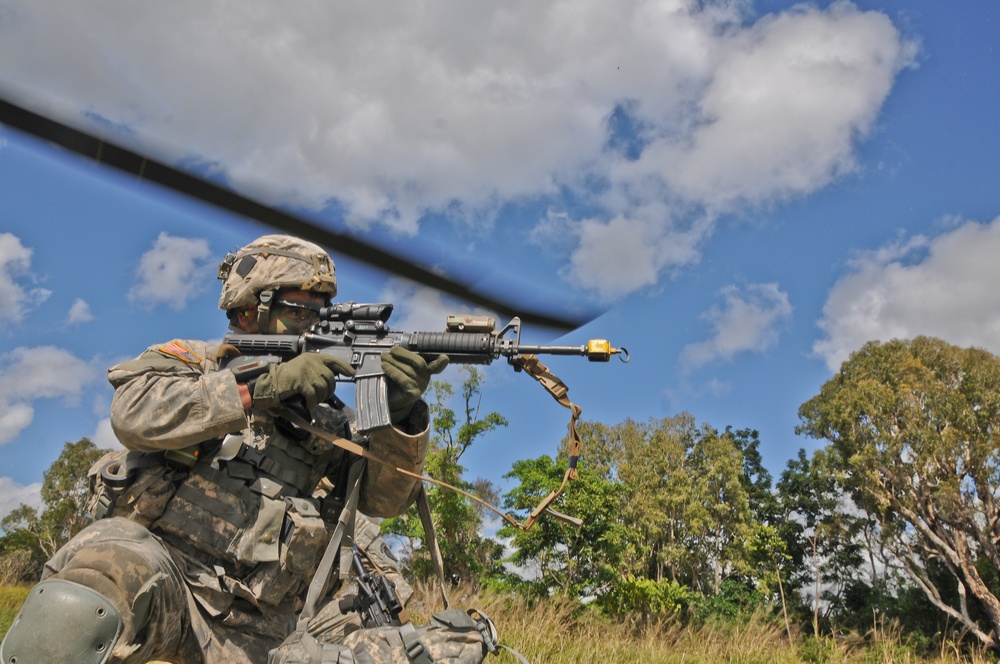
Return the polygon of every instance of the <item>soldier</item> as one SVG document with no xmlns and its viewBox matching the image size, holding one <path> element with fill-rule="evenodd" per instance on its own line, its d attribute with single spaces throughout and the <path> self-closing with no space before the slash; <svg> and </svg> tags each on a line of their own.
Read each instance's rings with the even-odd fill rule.
<svg viewBox="0 0 1000 664">
<path fill-rule="evenodd" d="M 483 630 L 460 612 L 449 612 L 421 631 L 426 642 L 450 641 L 445 647 L 413 648 L 413 628 L 406 647 L 392 629 L 362 630 L 356 616 L 345 616 L 330 603 L 308 627 L 312 635 L 278 647 L 293 631 L 304 594 L 345 503 L 348 463 L 345 451 L 283 422 L 275 411 L 289 404 L 304 404 L 315 426 L 350 439 L 352 412 L 333 395 L 336 377 L 353 375 L 352 366 L 328 355 L 307 353 L 271 367 L 256 379 L 241 382 L 224 365 L 225 347 L 200 341 L 172 340 L 108 370 L 114 390 L 110 422 L 127 452 L 113 453 L 92 468 L 94 521 L 51 558 L 0 648 L 2 662 L 140 663 L 149 661 L 251 663 L 270 661 L 307 662 L 407 661 L 406 649 L 420 662 L 441 661 L 479 661 L 484 653 Z M 245 333 L 300 334 L 318 320 L 318 312 L 338 292 L 333 262 L 319 246 L 293 237 L 268 234 L 228 256 L 219 269 L 223 285 L 219 306 L 227 313 L 232 330 Z M 389 465 L 369 464 L 360 479 L 357 509 L 371 517 L 399 516 L 414 502 L 421 483 L 391 468 L 421 473 L 429 439 L 429 413 L 421 397 L 432 376 L 445 368 L 446 355 L 430 361 L 396 347 L 382 356 L 393 426 L 373 432 L 362 444 Z M 356 541 L 378 569 L 395 566 L 375 527 L 359 518 Z M 350 634 L 350 646 L 338 645 Z"/>
</svg>

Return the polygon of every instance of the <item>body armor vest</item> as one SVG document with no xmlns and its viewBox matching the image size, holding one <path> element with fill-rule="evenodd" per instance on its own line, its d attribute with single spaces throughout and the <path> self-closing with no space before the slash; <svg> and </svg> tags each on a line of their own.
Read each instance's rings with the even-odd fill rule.
<svg viewBox="0 0 1000 664">
<path fill-rule="evenodd" d="M 255 417 L 252 428 L 204 445 L 189 469 L 168 461 L 164 453 L 127 452 L 116 452 L 100 461 L 91 472 L 93 485 L 110 476 L 128 476 L 125 487 L 95 486 L 95 516 L 123 516 L 139 522 L 207 569 L 223 572 L 220 589 L 255 603 L 277 604 L 306 585 L 329 535 L 323 513 L 336 517 L 332 496 L 324 501 L 312 495 L 320 481 L 340 465 L 343 453 L 325 441 L 308 435 L 299 438 L 267 417 Z M 350 410 L 322 404 L 313 413 L 315 424 L 339 436 L 349 437 Z"/>
</svg>

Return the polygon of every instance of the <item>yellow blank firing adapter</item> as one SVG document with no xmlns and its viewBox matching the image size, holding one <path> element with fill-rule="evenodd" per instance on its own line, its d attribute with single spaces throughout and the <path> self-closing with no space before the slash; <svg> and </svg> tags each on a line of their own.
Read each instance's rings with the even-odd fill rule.
<svg viewBox="0 0 1000 664">
<path fill-rule="evenodd" d="M 615 354 L 620 354 L 622 362 L 628 362 L 629 358 L 628 352 L 626 348 L 612 348 L 609 341 L 604 339 L 593 339 L 587 342 L 586 351 L 586 357 L 591 361 L 605 362 L 609 361 L 611 356 Z"/>
</svg>

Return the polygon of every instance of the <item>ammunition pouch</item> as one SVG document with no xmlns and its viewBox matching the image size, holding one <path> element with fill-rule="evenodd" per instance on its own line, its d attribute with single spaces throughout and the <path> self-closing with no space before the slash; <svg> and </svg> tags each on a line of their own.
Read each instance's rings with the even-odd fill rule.
<svg viewBox="0 0 1000 664">
<path fill-rule="evenodd" d="M 259 564 L 245 581 L 253 595 L 262 603 L 275 605 L 288 595 L 297 594 L 308 581 L 323 551 L 329 533 L 315 506 L 312 501 L 299 498 L 286 498 L 284 518 L 278 556 L 278 560 Z"/>
<path fill-rule="evenodd" d="M 161 453 L 146 453 L 123 450 L 116 450 L 105 455 L 91 466 L 88 472 L 88 479 L 90 491 L 87 510 L 96 520 L 112 516 L 122 516 L 148 527 L 160 516 L 186 473 L 166 464 Z"/>
</svg>

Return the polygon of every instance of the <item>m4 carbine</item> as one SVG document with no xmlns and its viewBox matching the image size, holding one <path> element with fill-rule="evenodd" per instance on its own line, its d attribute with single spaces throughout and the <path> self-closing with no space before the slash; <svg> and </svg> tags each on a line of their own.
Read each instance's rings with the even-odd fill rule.
<svg viewBox="0 0 1000 664">
<path fill-rule="evenodd" d="M 590 361 L 607 361 L 617 353 L 624 362 L 629 361 L 626 348 L 613 348 L 607 340 L 593 339 L 582 345 L 530 345 L 520 343 L 520 320 L 516 317 L 497 333 L 492 317 L 457 315 L 448 316 L 445 332 L 404 332 L 390 330 L 387 322 L 393 310 L 393 304 L 359 304 L 350 302 L 336 304 L 320 309 L 320 321 L 301 336 L 232 333 L 224 336 L 224 343 L 235 347 L 243 356 L 227 365 L 244 381 L 267 371 L 269 365 L 305 352 L 315 352 L 334 355 L 350 363 L 357 371 L 349 380 L 355 383 L 355 405 L 358 432 L 364 433 L 390 425 L 386 378 L 381 365 L 381 355 L 396 345 L 430 358 L 445 353 L 455 364 L 488 364 L 503 356 L 519 371 L 522 357 L 542 354 L 586 356 Z"/>
</svg>

